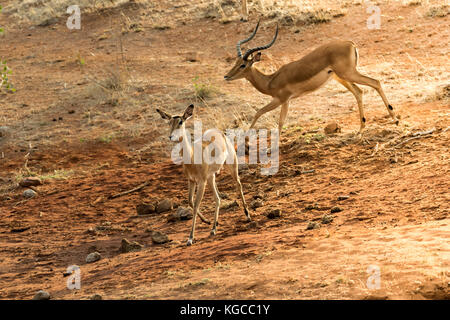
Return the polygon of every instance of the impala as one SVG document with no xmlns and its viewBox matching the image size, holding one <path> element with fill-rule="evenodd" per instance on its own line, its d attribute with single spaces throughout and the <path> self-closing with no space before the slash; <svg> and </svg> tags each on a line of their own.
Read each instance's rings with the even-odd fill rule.
<svg viewBox="0 0 450 320">
<path fill-rule="evenodd" d="M 253 128 L 257 120 L 264 114 L 281 106 L 278 128 L 280 134 L 287 115 L 290 100 L 319 89 L 331 76 L 350 91 L 355 97 L 359 108 L 360 124 L 359 137 L 362 138 L 362 134 L 366 121 L 364 114 L 362 98 L 364 93 L 356 84 L 366 85 L 375 89 L 381 97 L 390 115 L 398 126 L 399 121 L 385 95 L 379 81 L 359 73 L 356 68 L 358 60 L 358 51 L 355 44 L 350 41 L 333 41 L 319 47 L 299 60 L 284 65 L 272 74 L 264 74 L 252 65 L 261 60 L 261 51 L 270 48 L 276 41 L 278 34 L 278 24 L 274 37 L 271 42 L 264 46 L 256 47 L 248 50 L 243 54 L 241 50 L 241 45 L 253 39 L 259 27 L 259 21 L 254 31 L 249 38 L 237 42 L 237 56 L 234 67 L 223 77 L 228 81 L 245 78 L 260 92 L 272 97 L 272 101 L 257 112 L 250 127 Z"/>
<path fill-rule="evenodd" d="M 202 158 L 200 163 L 196 164 L 194 160 L 194 150 L 188 138 L 185 127 L 185 122 L 193 115 L 194 105 L 189 105 L 182 116 L 172 116 L 163 111 L 156 109 L 163 119 L 169 120 L 170 132 L 170 140 L 174 141 L 178 141 L 181 135 L 182 141 L 182 152 L 188 153 L 181 156 L 188 161 L 183 162 L 183 169 L 184 173 L 188 179 L 189 201 L 189 205 L 193 210 L 193 223 L 187 246 L 192 245 L 194 238 L 197 213 L 204 222 L 209 223 L 199 212 L 199 207 L 205 191 L 206 184 L 208 183 L 212 191 L 216 203 L 214 220 L 211 235 L 216 234 L 220 204 L 220 198 L 215 179 L 216 174 L 224 167 L 228 169 L 236 185 L 242 201 L 247 221 L 251 221 L 250 215 L 245 200 L 242 187 L 238 173 L 238 162 L 236 153 L 234 147 L 222 132 L 212 129 L 205 132 L 204 136 L 213 136 L 214 149 L 209 149 L 213 155 L 214 161 L 208 158 L 210 152 L 204 152 L 206 147 L 211 146 L 201 142 L 202 153 Z M 195 201 L 193 200 L 194 192 L 196 192 Z M 231 158 L 231 162 L 226 160 Z M 199 142 L 195 141 L 194 144 Z"/>
</svg>

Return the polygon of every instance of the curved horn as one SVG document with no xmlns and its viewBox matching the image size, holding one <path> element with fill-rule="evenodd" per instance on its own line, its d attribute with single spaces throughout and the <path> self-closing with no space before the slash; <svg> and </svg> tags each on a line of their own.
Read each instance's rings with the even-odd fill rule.
<svg viewBox="0 0 450 320">
<path fill-rule="evenodd" d="M 243 57 L 243 60 L 247 60 L 248 57 L 254 52 L 264 50 L 270 48 L 275 42 L 277 38 L 278 32 L 278 23 L 277 25 L 275 35 L 272 41 L 268 44 L 264 46 L 254 48 L 247 51 Z"/>
<path fill-rule="evenodd" d="M 259 20 L 254 31 L 250 37 L 246 39 L 242 40 L 237 43 L 237 51 L 238 57 L 242 57 L 241 45 L 253 39 L 259 27 L 260 21 L 261 20 Z"/>
</svg>

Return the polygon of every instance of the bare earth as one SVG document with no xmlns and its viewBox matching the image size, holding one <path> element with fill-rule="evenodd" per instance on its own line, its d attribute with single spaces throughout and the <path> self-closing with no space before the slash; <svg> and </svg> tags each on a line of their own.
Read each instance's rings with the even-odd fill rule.
<svg viewBox="0 0 450 320">
<path fill-rule="evenodd" d="M 185 247 L 192 221 L 167 222 L 172 212 L 137 217 L 136 204 L 168 198 L 180 205 L 187 206 L 187 182 L 179 166 L 172 164 L 166 126 L 153 109 L 160 108 L 180 113 L 191 101 L 198 105 L 196 116 L 212 126 L 218 118 L 223 126 L 247 126 L 255 111 L 269 101 L 243 80 L 225 83 L 223 77 L 233 62 L 236 41 L 248 35 L 259 15 L 252 10 L 249 22 L 232 21 L 226 24 L 204 17 L 179 18 L 197 1 L 164 1 L 146 11 L 138 4 L 83 15 L 81 31 L 68 31 L 65 17 L 53 25 L 38 28 L 16 24 L 9 15 L 0 14 L 8 32 L 1 38 L 0 55 L 12 67 L 16 94 L 0 94 L 0 126 L 8 126 L 11 132 L 0 140 L 0 193 L 0 298 L 5 299 L 30 299 L 40 288 L 49 291 L 54 299 L 86 299 L 97 293 L 108 299 L 450 299 L 450 285 L 449 100 L 435 98 L 436 88 L 449 83 L 449 17 L 427 17 L 425 7 L 382 2 L 382 29 L 368 30 L 365 23 L 368 15 L 362 5 L 349 5 L 346 14 L 327 23 L 306 27 L 282 26 L 277 44 L 266 52 L 259 67 L 269 72 L 332 39 L 350 39 L 359 46 L 361 72 L 380 80 L 392 105 L 401 116 L 400 126 L 392 125 L 381 100 L 371 88 L 365 88 L 366 144 L 354 138 L 360 124 L 355 98 L 336 82 L 291 103 L 287 126 L 281 137 L 279 172 L 273 176 L 260 176 L 260 168 L 254 164 L 239 171 L 248 204 L 257 194 L 263 194 L 264 206 L 250 211 L 255 224 L 246 224 L 242 206 L 221 210 L 217 236 L 209 237 L 209 226 L 198 222 L 195 245 Z M 120 69 L 125 64 L 131 75 L 124 95 L 105 96 L 94 83 L 110 68 Z M 31 172 L 45 179 L 36 197 L 25 201 L 17 181 Z M 81 290 L 67 290 L 64 273 L 70 264 L 81 267 Z M 218 177 L 218 189 L 232 201 L 238 197 L 231 179 L 224 171 Z M 203 101 L 194 97 L 194 77 L 211 85 L 215 92 Z M 123 238 L 143 244 L 142 251 L 122 254 L 118 250 Z M 131 21 L 139 21 L 143 30 L 120 33 L 122 12 Z M 368 289 L 369 265 L 380 269 L 380 289 Z M 269 18 L 254 41 L 258 44 L 273 36 L 274 24 Z M 202 212 L 212 220 L 214 202 L 209 189 L 202 203 Z M 160 246 L 152 243 L 150 230 L 164 231 L 171 241 Z M 342 125 L 342 133 L 325 137 L 322 128 L 332 120 Z M 258 128 L 276 127 L 278 110 L 262 118 Z M 155 12 L 166 12 L 168 30 L 150 23 Z M 150 179 L 151 183 L 141 190 L 112 200 L 108 196 L 133 188 Z M 325 213 L 333 218 L 330 224 L 321 223 L 317 229 L 307 230 L 309 222 L 321 222 Z M 95 250 L 103 256 L 99 262 L 86 264 L 85 257 Z M 282 210 L 281 218 L 269 219 L 265 215 L 276 207 Z M 416 132 L 433 131 L 410 140 Z M 337 205 L 341 212 L 329 212 Z"/>
</svg>

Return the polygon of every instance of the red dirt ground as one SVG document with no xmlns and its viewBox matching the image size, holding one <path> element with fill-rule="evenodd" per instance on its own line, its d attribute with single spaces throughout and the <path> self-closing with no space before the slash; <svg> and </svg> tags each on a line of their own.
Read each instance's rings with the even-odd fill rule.
<svg viewBox="0 0 450 320">
<path fill-rule="evenodd" d="M 146 216 L 136 216 L 136 204 L 168 198 L 180 205 L 187 205 L 187 183 L 180 168 L 169 160 L 167 136 L 153 109 L 177 103 L 184 106 L 189 101 L 174 94 L 173 101 L 162 101 L 159 92 L 179 91 L 190 85 L 195 72 L 227 92 L 237 95 L 259 108 L 267 99 L 243 82 L 222 83 L 220 79 L 230 66 L 225 59 L 234 53 L 234 42 L 253 27 L 251 23 L 234 22 L 224 24 L 208 19 L 200 19 L 162 31 L 150 28 L 141 33 L 125 34 L 128 67 L 139 77 L 150 79 L 143 91 L 134 94 L 141 105 L 125 117 L 120 108 L 105 104 L 85 106 L 94 98 L 68 99 L 62 84 L 66 83 L 71 95 L 75 96 L 87 86 L 73 57 L 78 49 L 88 56 L 86 64 L 94 74 L 115 60 L 115 55 L 108 54 L 107 43 L 101 49 L 97 37 L 110 23 L 109 16 L 93 14 L 84 18 L 82 32 L 68 32 L 63 18 L 54 26 L 30 29 L 13 26 L 2 41 L 0 56 L 8 55 L 18 93 L 2 95 L 2 118 L 13 131 L 12 137 L 1 145 L 4 158 L 0 159 L 0 178 L 6 187 L 0 197 L 0 298 L 5 299 L 30 299 L 40 288 L 49 291 L 54 299 L 86 299 L 94 293 L 112 299 L 450 299 L 449 146 L 449 100 L 427 100 L 414 93 L 421 80 L 396 88 L 409 80 L 418 67 L 411 60 L 418 59 L 431 69 L 441 68 L 443 74 L 434 76 L 448 80 L 448 18 L 417 18 L 413 32 L 388 32 L 404 28 L 404 20 L 387 19 L 385 30 L 350 29 L 353 22 L 364 23 L 367 13 L 359 6 L 353 6 L 344 17 L 307 29 L 300 37 L 289 28 L 281 29 L 280 38 L 268 56 L 282 63 L 293 60 L 329 38 L 348 38 L 358 43 L 364 71 L 376 70 L 402 119 L 398 127 L 390 123 L 380 99 L 367 89 L 366 109 L 367 117 L 366 143 L 359 143 L 354 135 L 359 123 L 357 110 L 350 112 L 344 106 L 355 106 L 353 97 L 322 90 L 293 104 L 289 114 L 290 122 L 281 139 L 279 172 L 273 176 L 261 176 L 256 165 L 240 171 L 247 203 L 258 193 L 264 193 L 264 206 L 250 212 L 256 224 L 246 224 L 241 206 L 221 211 L 217 236 L 209 238 L 209 226 L 198 222 L 195 245 L 185 247 L 192 221 L 166 222 L 171 212 Z M 94 110 L 126 123 L 138 121 L 142 112 L 148 124 L 138 137 L 124 136 L 101 142 L 97 138 L 106 132 L 100 120 L 93 127 L 86 124 L 85 113 Z M 25 200 L 15 178 L 23 169 L 29 141 L 33 143 L 26 167 L 43 175 L 58 170 L 70 172 L 69 178 L 46 178 L 35 199 Z M 81 290 L 68 290 L 63 274 L 70 265 L 81 266 Z M 332 120 L 338 120 L 344 132 L 331 136 L 308 134 Z M 384 4 L 381 9 L 393 16 L 409 17 L 415 14 L 416 7 Z M 232 200 L 238 198 L 230 177 L 223 173 L 218 176 L 218 188 Z M 380 267 L 381 288 L 373 291 L 367 287 L 367 268 L 372 265 Z M 122 254 L 118 251 L 122 238 L 139 242 L 145 248 L 138 252 Z M 171 241 L 162 245 L 152 244 L 150 229 L 167 233 Z M 212 218 L 214 203 L 209 189 L 202 203 L 202 212 Z M 149 179 L 151 184 L 137 192 L 113 199 L 108 196 L 133 188 Z M 398 63 L 398 78 L 388 78 L 389 70 L 381 70 L 386 60 Z M 310 221 L 320 222 L 325 213 L 334 217 L 333 221 L 313 230 L 306 230 Z M 86 255 L 93 251 L 101 252 L 102 260 L 89 264 L 85 262 Z M 184 62 L 185 53 L 198 50 L 200 63 Z M 122 8 L 128 17 L 140 17 L 140 8 L 129 6 Z M 268 219 L 265 213 L 279 207 L 283 213 L 279 219 Z M 433 133 L 410 140 L 408 134 L 434 129 Z M 151 40 L 151 51 L 131 44 L 134 40 L 144 44 Z M 343 211 L 331 214 L 329 209 L 338 205 Z M 273 31 L 269 25 L 262 34 L 267 38 Z M 111 17 L 119 19 L 118 11 L 110 10 Z M 145 149 L 150 140 L 156 147 Z M 350 196 L 345 200 L 337 200 L 340 195 Z M 62 122 L 51 120 L 63 116 Z M 23 232 L 11 231 L 25 227 Z"/>
</svg>

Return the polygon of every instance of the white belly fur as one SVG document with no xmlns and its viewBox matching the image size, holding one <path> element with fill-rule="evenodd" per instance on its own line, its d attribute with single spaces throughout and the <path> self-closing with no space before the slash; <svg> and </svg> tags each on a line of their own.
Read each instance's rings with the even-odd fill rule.
<svg viewBox="0 0 450 320">
<path fill-rule="evenodd" d="M 309 79 L 305 81 L 299 83 L 289 84 L 286 88 L 292 93 L 291 98 L 295 98 L 308 93 L 316 90 L 327 82 L 333 73 L 331 72 L 329 73 L 330 69 L 326 69 Z"/>
</svg>

